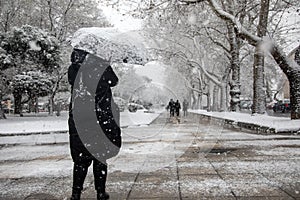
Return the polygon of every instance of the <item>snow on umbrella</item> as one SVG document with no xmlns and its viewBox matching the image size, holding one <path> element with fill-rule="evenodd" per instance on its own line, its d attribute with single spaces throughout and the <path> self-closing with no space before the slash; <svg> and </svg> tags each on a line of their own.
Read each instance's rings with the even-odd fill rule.
<svg viewBox="0 0 300 200">
<path fill-rule="evenodd" d="M 142 43 L 142 39 L 137 37 L 137 33 L 129 32 L 121 32 L 115 28 L 102 28 L 93 27 L 89 28 L 82 28 L 75 32 L 71 40 L 71 45 L 75 48 L 81 49 L 98 56 L 103 59 L 110 61 L 112 63 L 119 63 L 126 62 L 132 64 L 138 64 L 142 65 L 146 64 L 149 60 L 146 55 L 146 50 Z"/>
</svg>

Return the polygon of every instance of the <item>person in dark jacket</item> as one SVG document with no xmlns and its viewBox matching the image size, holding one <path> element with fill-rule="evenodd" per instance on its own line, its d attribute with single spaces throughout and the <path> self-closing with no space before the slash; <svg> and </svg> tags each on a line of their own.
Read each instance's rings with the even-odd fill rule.
<svg viewBox="0 0 300 200">
<path fill-rule="evenodd" d="M 175 106 L 175 112 L 177 117 L 179 117 L 180 113 L 181 106 L 179 102 L 179 101 L 178 99 L 175 103 L 174 108 Z"/>
<path fill-rule="evenodd" d="M 169 103 L 168 104 L 168 108 L 170 112 L 170 117 L 174 117 L 175 109 L 175 101 L 174 103 L 173 99 L 170 99 Z"/>
<path fill-rule="evenodd" d="M 94 182 L 98 200 L 110 199 L 105 189 L 107 174 L 107 165 L 106 160 L 116 155 L 121 146 L 121 131 L 119 125 L 119 111 L 117 106 L 114 102 L 112 96 L 111 87 L 115 86 L 118 82 L 118 78 L 109 64 L 109 63 L 83 50 L 78 49 L 74 49 L 71 55 L 71 64 L 68 70 L 68 80 L 71 86 L 72 95 L 69 110 L 69 117 L 68 121 L 70 138 L 70 148 L 73 161 L 73 183 L 71 200 L 79 200 L 83 189 L 83 184 L 87 174 L 89 166 L 93 163 Z M 89 82 L 92 78 L 99 80 L 95 86 L 94 94 L 90 94 L 94 91 L 88 91 Z M 97 127 L 101 127 L 99 133 L 95 133 L 85 126 L 94 127 L 95 123 Z M 86 118 L 80 118 L 80 115 L 93 117 L 94 112 L 96 120 L 90 120 Z M 82 104 L 88 106 L 85 110 L 91 110 L 87 112 L 78 108 L 79 104 L 83 110 Z M 98 141 L 91 145 L 89 141 Z M 89 102 L 94 103 L 91 108 Z"/>
</svg>

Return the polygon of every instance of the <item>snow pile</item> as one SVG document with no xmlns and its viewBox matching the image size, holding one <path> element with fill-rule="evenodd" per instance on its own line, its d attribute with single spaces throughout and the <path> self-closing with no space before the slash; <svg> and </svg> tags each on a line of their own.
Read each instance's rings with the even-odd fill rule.
<svg viewBox="0 0 300 200">
<path fill-rule="evenodd" d="M 232 120 L 236 122 L 240 122 L 259 125 L 259 126 L 263 126 L 271 128 L 274 128 L 276 132 L 300 131 L 300 120 L 292 120 L 288 118 L 280 117 L 274 117 L 266 115 L 252 115 L 243 113 L 231 112 L 208 112 L 204 110 L 190 110 L 190 112 L 203 115 L 230 120 Z"/>
</svg>

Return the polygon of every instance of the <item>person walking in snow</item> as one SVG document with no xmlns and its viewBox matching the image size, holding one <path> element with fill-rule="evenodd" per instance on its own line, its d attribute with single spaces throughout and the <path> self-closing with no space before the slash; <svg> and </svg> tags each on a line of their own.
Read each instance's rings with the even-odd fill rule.
<svg viewBox="0 0 300 200">
<path fill-rule="evenodd" d="M 111 67 L 108 62 L 91 54 L 84 50 L 78 49 L 74 49 L 71 56 L 71 64 L 68 70 L 68 80 L 72 88 L 72 96 L 69 109 L 69 120 L 68 118 L 71 155 L 73 162 L 73 182 L 71 200 L 80 200 L 82 188 L 88 171 L 89 166 L 93 163 L 94 184 L 97 195 L 97 200 L 102 200 L 109 199 L 109 196 L 105 189 L 107 174 L 107 165 L 106 160 L 116 155 L 121 145 L 121 131 L 119 125 L 119 111 L 117 106 L 114 102 L 112 96 L 111 87 L 115 86 L 118 82 L 118 78 Z M 82 113 L 76 113 L 77 112 L 75 105 L 88 105 L 92 100 L 94 103 L 94 108 L 86 108 L 86 110 L 91 109 L 96 116 L 95 122 L 87 119 L 82 123 L 98 123 L 96 126 L 101 128 L 100 134 L 93 134 L 92 131 L 86 132 L 81 128 L 82 124 L 78 123 L 75 118 L 75 114 L 80 116 L 85 114 L 83 109 Z M 95 85 L 96 90 L 94 98 L 91 93 L 92 92 L 86 90 L 84 79 L 88 77 L 95 77 L 99 79 L 98 84 Z M 101 138 L 98 142 L 94 144 L 95 146 L 88 144 L 84 141 L 85 138 L 97 141 L 97 138 Z M 109 141 L 105 143 L 101 134 Z M 117 150 L 113 150 L 112 146 L 115 146 Z M 81 70 L 88 70 L 86 72 Z M 106 144 L 110 142 L 112 144 Z M 89 71 L 89 66 L 91 70 Z M 80 77 L 79 84 L 78 81 Z"/>
<path fill-rule="evenodd" d="M 181 106 L 179 102 L 179 100 L 177 100 L 174 105 L 176 116 L 179 117 L 180 113 Z"/>
<path fill-rule="evenodd" d="M 186 99 L 184 99 L 183 104 L 183 115 L 186 116 L 187 116 L 187 111 L 189 103 L 188 103 Z"/>
<path fill-rule="evenodd" d="M 170 99 L 169 103 L 168 104 L 168 108 L 170 113 L 170 117 L 174 117 L 175 109 L 175 101 L 174 103 L 173 99 Z"/>
</svg>

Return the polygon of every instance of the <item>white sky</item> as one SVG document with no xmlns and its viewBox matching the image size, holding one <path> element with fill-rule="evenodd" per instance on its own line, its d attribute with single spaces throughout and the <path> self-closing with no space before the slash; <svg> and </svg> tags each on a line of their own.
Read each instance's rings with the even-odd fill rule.
<svg viewBox="0 0 300 200">
<path fill-rule="evenodd" d="M 128 32 L 141 31 L 142 29 L 143 21 L 124 14 L 120 14 L 119 12 L 114 9 L 110 7 L 106 7 L 100 6 L 103 11 L 109 22 L 111 23 L 122 32 Z M 149 63 L 148 63 L 144 66 L 140 66 L 136 67 L 136 73 L 142 76 L 146 76 L 152 80 L 152 82 L 163 84 L 165 83 L 164 78 L 165 80 L 165 67 L 162 63 L 156 62 L 151 62 Z"/>
<path fill-rule="evenodd" d="M 110 7 L 107 7 L 101 6 L 101 10 L 102 9 L 104 14 L 107 18 L 109 22 L 122 31 L 140 30 L 142 27 L 142 20 L 136 19 L 128 15 L 121 14 L 114 9 Z"/>
<path fill-rule="evenodd" d="M 136 73 L 142 76 L 146 76 L 150 78 L 152 81 L 153 82 L 158 83 L 164 85 L 165 83 L 165 75 L 164 77 L 165 71 L 165 65 L 159 62 L 158 62 L 155 61 L 147 63 L 145 66 L 140 66 L 136 67 Z"/>
</svg>

